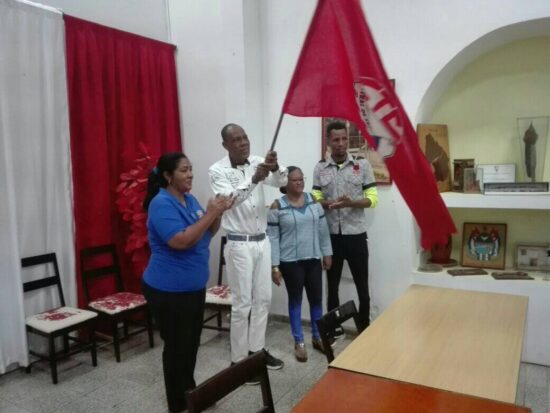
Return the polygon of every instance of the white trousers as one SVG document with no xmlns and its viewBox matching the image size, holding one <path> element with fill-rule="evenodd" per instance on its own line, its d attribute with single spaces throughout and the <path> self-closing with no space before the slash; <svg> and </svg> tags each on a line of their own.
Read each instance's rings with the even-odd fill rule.
<svg viewBox="0 0 550 413">
<path fill-rule="evenodd" d="M 259 242 L 247 241 L 228 241 L 224 249 L 224 253 L 228 282 L 232 292 L 232 303 L 230 336 L 231 346 L 231 362 L 237 362 L 247 357 L 249 351 L 255 352 L 265 347 L 265 336 L 272 292 L 271 277 L 271 247 L 268 237 Z"/>
</svg>

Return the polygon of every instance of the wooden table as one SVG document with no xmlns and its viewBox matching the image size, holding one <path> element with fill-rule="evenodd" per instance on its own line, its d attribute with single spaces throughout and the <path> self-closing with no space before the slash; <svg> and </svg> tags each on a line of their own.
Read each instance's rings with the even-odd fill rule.
<svg viewBox="0 0 550 413">
<path fill-rule="evenodd" d="M 528 297 L 501 294 L 487 293 L 413 285 L 341 353 L 329 366 L 337 368 L 460 393 L 511 403 L 515 401 Z"/>
<path fill-rule="evenodd" d="M 326 413 L 343 412 L 352 413 L 356 412 L 421 413 L 431 412 L 446 413 L 478 413 L 482 412 L 503 413 L 526 413 L 532 411 L 527 408 L 515 406 L 511 404 L 480 398 L 383 378 L 331 368 L 294 408 L 292 413 Z"/>
</svg>

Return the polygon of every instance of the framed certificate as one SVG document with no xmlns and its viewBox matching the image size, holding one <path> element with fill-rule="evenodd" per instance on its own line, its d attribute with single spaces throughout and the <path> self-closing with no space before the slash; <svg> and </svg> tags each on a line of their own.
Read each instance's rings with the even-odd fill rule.
<svg viewBox="0 0 550 413">
<path fill-rule="evenodd" d="M 506 235 L 507 225 L 502 223 L 464 223 L 463 230 L 463 236 L 461 265 L 467 267 L 484 268 L 505 269 L 505 261 Z"/>
<path fill-rule="evenodd" d="M 516 164 L 486 164 L 484 165 L 477 165 L 477 168 L 482 169 L 483 183 L 512 183 L 516 182 Z"/>
<path fill-rule="evenodd" d="M 516 246 L 516 268 L 522 270 L 530 270 L 535 271 L 549 268 L 550 250 L 550 244 L 546 243 L 521 243 Z"/>
</svg>

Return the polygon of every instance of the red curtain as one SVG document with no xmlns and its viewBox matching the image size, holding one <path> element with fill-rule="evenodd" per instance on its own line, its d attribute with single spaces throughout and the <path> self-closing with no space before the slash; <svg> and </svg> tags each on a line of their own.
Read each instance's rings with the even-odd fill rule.
<svg viewBox="0 0 550 413">
<path fill-rule="evenodd" d="M 140 154 L 139 145 L 143 143 L 155 160 L 164 152 L 181 150 L 181 142 L 174 46 L 65 15 L 67 68 L 74 202 L 75 234 L 75 245 L 77 261 L 77 278 L 79 305 L 84 304 L 78 258 L 80 249 L 108 243 L 115 243 L 119 252 L 125 289 L 138 292 L 141 276 L 133 267 L 130 257 L 124 251 L 129 232 L 129 224 L 124 221 L 116 205 L 116 188 L 120 181 L 120 174 L 133 168 Z M 102 291 L 111 288 L 105 285 L 95 286 L 92 296 L 113 291 Z"/>
</svg>

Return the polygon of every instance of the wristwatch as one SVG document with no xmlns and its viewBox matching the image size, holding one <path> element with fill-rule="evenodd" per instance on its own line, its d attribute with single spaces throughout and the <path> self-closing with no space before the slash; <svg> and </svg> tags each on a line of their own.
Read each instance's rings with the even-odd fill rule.
<svg viewBox="0 0 550 413">
<path fill-rule="evenodd" d="M 273 266 L 272 268 L 272 272 L 280 272 L 279 267 L 277 266 Z"/>
</svg>

